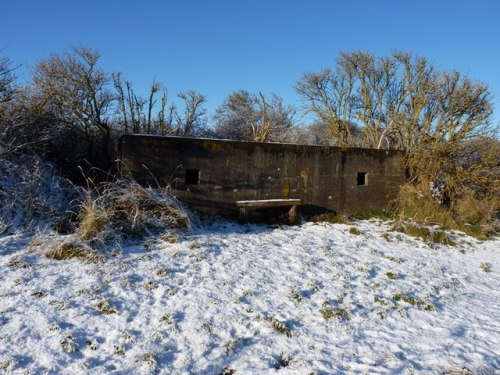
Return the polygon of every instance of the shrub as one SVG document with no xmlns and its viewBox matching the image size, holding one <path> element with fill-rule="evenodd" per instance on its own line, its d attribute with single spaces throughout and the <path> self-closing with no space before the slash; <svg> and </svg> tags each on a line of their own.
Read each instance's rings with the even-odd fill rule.
<svg viewBox="0 0 500 375">
<path fill-rule="evenodd" d="M 0 233 L 12 233 L 18 230 L 29 229 L 37 226 L 48 227 L 52 226 L 69 212 L 76 208 L 74 203 L 80 196 L 81 190 L 72 185 L 67 181 L 57 176 L 54 169 L 50 163 L 46 162 L 40 158 L 21 154 L 22 155 L 11 155 L 7 158 L 0 158 Z"/>
</svg>

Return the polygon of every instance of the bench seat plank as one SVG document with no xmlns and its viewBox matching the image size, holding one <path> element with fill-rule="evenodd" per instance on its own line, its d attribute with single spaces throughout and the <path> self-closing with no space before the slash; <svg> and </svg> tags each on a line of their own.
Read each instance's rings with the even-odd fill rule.
<svg viewBox="0 0 500 375">
<path fill-rule="evenodd" d="M 265 207 L 286 206 L 290 206 L 290 205 L 294 206 L 299 205 L 302 203 L 301 199 L 269 199 L 267 200 L 248 200 L 236 201 L 236 206 L 241 207 Z"/>
</svg>

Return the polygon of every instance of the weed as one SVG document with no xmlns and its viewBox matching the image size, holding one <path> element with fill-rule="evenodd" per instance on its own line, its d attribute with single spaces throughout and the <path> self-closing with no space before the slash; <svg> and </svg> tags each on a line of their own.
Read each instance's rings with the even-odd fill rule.
<svg viewBox="0 0 500 375">
<path fill-rule="evenodd" d="M 325 320 L 325 321 L 329 321 L 332 318 L 334 318 L 342 320 L 347 320 L 351 319 L 349 314 L 345 309 L 341 308 L 335 309 L 330 308 L 320 309 L 319 311 L 322 315 Z"/>
<path fill-rule="evenodd" d="M 166 232 L 160 236 L 160 239 L 166 242 L 174 244 L 175 243 L 179 243 L 179 240 L 176 234 L 171 232 Z"/>
<path fill-rule="evenodd" d="M 60 343 L 63 350 L 65 352 L 69 353 L 76 352 L 78 349 L 76 344 L 74 338 L 71 333 L 66 333 L 68 334 L 65 334 Z"/>
<path fill-rule="evenodd" d="M 175 295 L 176 294 L 175 291 L 169 288 L 168 287 L 165 291 L 165 294 L 171 296 Z"/>
<path fill-rule="evenodd" d="M 156 271 L 156 275 L 159 277 L 163 277 L 167 276 L 168 272 L 169 271 L 165 268 L 161 268 Z"/>
<path fill-rule="evenodd" d="M 115 351 L 113 352 L 118 355 L 123 356 L 125 355 L 125 350 L 123 346 L 117 345 L 118 346 L 114 346 Z"/>
<path fill-rule="evenodd" d="M 297 303 L 301 303 L 303 299 L 301 293 L 297 291 L 294 289 L 293 288 L 290 294 L 290 295 Z"/>
<path fill-rule="evenodd" d="M 330 211 L 322 214 L 315 215 L 310 218 L 311 221 L 315 223 L 321 222 L 325 222 L 333 224 L 352 224 L 352 222 L 348 220 L 347 216 L 335 213 Z"/>
<path fill-rule="evenodd" d="M 96 308 L 101 314 L 103 314 L 108 315 L 117 313 L 116 312 L 116 310 L 114 308 L 110 307 L 109 301 L 106 299 L 102 299 L 97 303 Z"/>
<path fill-rule="evenodd" d="M 124 330 L 121 332 L 121 336 L 125 342 L 130 343 L 136 343 L 136 341 L 135 339 L 128 331 Z"/>
<path fill-rule="evenodd" d="M 227 367 L 223 369 L 219 374 L 220 375 L 233 375 L 237 372 L 236 371 L 235 369 L 227 368 Z"/>
<path fill-rule="evenodd" d="M 431 228 L 423 226 L 410 222 L 400 222 L 394 226 L 393 226 L 392 230 L 408 234 L 408 235 L 421 238 L 427 242 L 432 244 L 437 243 L 452 246 L 456 246 L 456 244 L 453 240 L 449 238 L 448 234 L 443 230 Z"/>
<path fill-rule="evenodd" d="M 44 255 L 49 259 L 62 260 L 66 260 L 76 258 L 86 262 L 97 262 L 102 261 L 104 257 L 88 246 L 72 238 L 65 241 L 63 241 L 56 239 L 47 238 L 47 243 L 45 245 Z"/>
<path fill-rule="evenodd" d="M 294 358 L 290 355 L 285 355 L 282 351 L 277 359 L 276 357 L 276 360 L 275 369 L 279 370 L 280 369 L 286 367 L 287 367 L 294 362 Z"/>
<path fill-rule="evenodd" d="M 201 247 L 201 245 L 196 241 L 191 242 L 188 246 L 189 248 L 190 249 L 200 249 Z"/>
<path fill-rule="evenodd" d="M 357 219 L 364 220 L 373 219 L 377 219 L 385 221 L 393 220 L 394 218 L 394 213 L 388 210 L 377 211 L 375 210 L 366 210 L 368 211 L 358 212 L 353 216 Z"/>
<path fill-rule="evenodd" d="M 98 346 L 96 342 L 91 340 L 86 340 L 86 344 L 89 349 L 94 351 L 98 349 Z"/>
<path fill-rule="evenodd" d="M 80 214 L 80 222 L 77 231 L 79 237 L 84 240 L 91 240 L 97 237 L 105 230 L 107 222 L 110 220 L 108 213 L 104 208 L 97 205 L 97 202 L 92 200 L 89 195 L 82 205 L 82 210 Z"/>
<path fill-rule="evenodd" d="M 20 257 L 16 256 L 15 256 L 11 258 L 8 264 L 11 268 L 18 269 L 27 269 L 31 268 L 31 266 L 23 261 Z"/>
<path fill-rule="evenodd" d="M 173 326 L 174 325 L 174 321 L 173 320 L 169 314 L 165 314 L 160 318 L 160 322 L 164 322 L 165 323 L 169 326 Z"/>
<path fill-rule="evenodd" d="M 400 259 L 397 258 L 392 256 L 388 256 L 385 258 L 391 261 L 399 264 L 400 263 Z"/>
<path fill-rule="evenodd" d="M 207 333 L 212 334 L 213 330 L 211 326 L 206 322 L 202 324 L 202 327 Z"/>
<path fill-rule="evenodd" d="M 17 364 L 15 360 L 9 356 L 10 357 L 0 357 L 0 372 L 3 373 L 7 374 L 8 373 L 12 373 Z"/>
<path fill-rule="evenodd" d="M 148 281 L 144 283 L 144 288 L 149 291 L 153 290 L 159 287 L 158 286 L 158 285 L 151 280 Z"/>
<path fill-rule="evenodd" d="M 350 227 L 349 229 L 349 233 L 353 234 L 354 235 L 360 235 L 362 234 L 358 229 L 354 227 Z"/>
<path fill-rule="evenodd" d="M 491 264 L 487 263 L 481 263 L 480 265 L 481 269 L 485 272 L 492 272 L 491 269 Z"/>
<path fill-rule="evenodd" d="M 149 367 L 153 369 L 156 369 L 157 365 L 157 361 L 156 356 L 150 353 L 144 353 L 139 359 L 137 362 L 141 362 L 145 364 Z"/>
<path fill-rule="evenodd" d="M 430 304 L 428 304 L 423 300 L 416 299 L 413 297 L 400 292 L 394 295 L 393 298 L 396 301 L 403 301 L 413 306 L 419 306 L 419 307 L 423 306 L 424 310 L 427 311 L 433 311 L 434 307 Z"/>
<path fill-rule="evenodd" d="M 377 296 L 374 296 L 374 302 L 380 303 L 381 304 L 385 306 L 389 304 L 384 300 L 384 299 Z"/>
<path fill-rule="evenodd" d="M 280 333 L 285 335 L 290 338 L 292 337 L 292 333 L 290 329 L 282 322 L 276 319 L 271 319 L 271 325 L 273 329 Z"/>
<path fill-rule="evenodd" d="M 480 199 L 474 196 L 473 192 L 464 192 L 459 199 L 455 199 L 450 209 L 440 204 L 433 197 L 414 186 L 409 184 L 405 184 L 400 188 L 397 200 L 397 209 L 398 213 L 397 222 L 404 222 L 410 220 L 418 226 L 438 225 L 445 230 L 455 229 L 461 230 L 470 235 L 480 239 L 488 239 L 495 233 L 495 229 L 492 223 L 499 208 L 499 201 L 497 195 L 487 196 Z M 444 239 L 446 244 L 452 245 L 452 243 L 447 243 L 448 239 Z"/>
<path fill-rule="evenodd" d="M 316 283 L 312 283 L 311 281 L 310 285 L 312 290 L 316 292 L 319 292 L 321 290 L 320 285 L 319 287 Z"/>
<path fill-rule="evenodd" d="M 391 238 L 388 232 L 385 232 L 381 234 L 381 237 L 385 239 L 388 242 L 392 242 Z"/>
<path fill-rule="evenodd" d="M 398 274 L 391 272 L 386 272 L 386 276 L 390 279 L 392 280 L 396 280 L 400 278 Z"/>
<path fill-rule="evenodd" d="M 50 323 L 48 327 L 48 330 L 51 332 L 57 332 L 61 330 L 60 326 L 56 323 Z"/>
<path fill-rule="evenodd" d="M 49 305 L 54 306 L 54 308 L 60 311 L 62 311 L 67 310 L 69 306 L 67 302 L 61 301 L 53 300 L 49 302 Z"/>
<path fill-rule="evenodd" d="M 41 291 L 35 291 L 31 293 L 31 295 L 36 297 L 40 299 L 46 297 L 47 294 L 45 292 Z"/>
<path fill-rule="evenodd" d="M 225 354 L 228 355 L 232 352 L 233 352 L 235 347 L 236 347 L 240 340 L 239 338 L 235 338 L 234 340 L 231 340 L 224 344 L 223 346 L 225 350 Z"/>
</svg>

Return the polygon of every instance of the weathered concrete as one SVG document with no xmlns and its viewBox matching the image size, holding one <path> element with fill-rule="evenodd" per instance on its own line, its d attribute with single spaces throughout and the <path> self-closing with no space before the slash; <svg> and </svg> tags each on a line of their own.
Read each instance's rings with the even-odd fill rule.
<svg viewBox="0 0 500 375">
<path fill-rule="evenodd" d="M 170 185 L 178 197 L 199 212 L 205 214 L 219 214 L 225 216 L 237 216 L 238 210 L 235 203 L 242 200 L 301 199 L 302 203 L 300 210 L 332 210 L 351 214 L 371 210 L 382 210 L 395 198 L 398 187 L 404 179 L 404 170 L 400 151 L 278 144 L 170 137 L 128 135 L 121 138 L 120 147 L 123 175 L 131 175 L 141 184 Z"/>
</svg>

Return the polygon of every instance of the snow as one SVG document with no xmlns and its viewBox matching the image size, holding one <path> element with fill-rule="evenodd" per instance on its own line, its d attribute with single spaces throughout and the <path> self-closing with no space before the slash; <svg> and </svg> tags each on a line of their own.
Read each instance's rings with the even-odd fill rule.
<svg viewBox="0 0 500 375">
<path fill-rule="evenodd" d="M 17 234 L 0 238 L 0 372 L 19 374 L 31 373 L 94 374 L 114 373 L 207 374 L 230 374 L 439 373 L 466 368 L 475 373 L 493 374 L 500 369 L 500 326 L 499 239 L 483 242 L 455 233 L 456 246 L 428 245 L 422 240 L 390 231 L 390 224 L 374 221 L 358 221 L 353 224 L 306 223 L 299 226 L 259 226 L 217 221 L 181 235 L 179 243 L 150 240 L 142 244 L 112 250 L 104 262 L 85 263 L 76 259 L 63 261 L 49 259 L 34 251 L 30 236 Z M 354 226 L 360 233 L 348 231 Z"/>
</svg>

